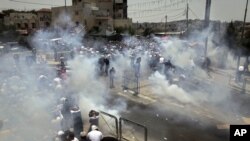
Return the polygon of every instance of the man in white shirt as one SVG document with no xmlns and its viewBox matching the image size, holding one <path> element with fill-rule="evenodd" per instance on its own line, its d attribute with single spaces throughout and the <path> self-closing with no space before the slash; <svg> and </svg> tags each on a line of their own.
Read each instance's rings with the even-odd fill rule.
<svg viewBox="0 0 250 141">
<path fill-rule="evenodd" d="M 87 134 L 87 138 L 91 141 L 101 141 L 103 137 L 102 133 L 99 131 L 97 126 L 96 125 L 92 125 L 91 127 L 92 131 Z"/>
</svg>

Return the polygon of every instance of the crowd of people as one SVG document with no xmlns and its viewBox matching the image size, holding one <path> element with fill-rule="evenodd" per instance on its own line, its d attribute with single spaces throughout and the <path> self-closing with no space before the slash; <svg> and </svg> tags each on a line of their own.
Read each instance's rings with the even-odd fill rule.
<svg viewBox="0 0 250 141">
<path fill-rule="evenodd" d="M 110 89 L 115 88 L 116 80 L 116 74 L 119 70 L 119 68 L 115 68 L 112 64 L 117 60 L 117 56 L 121 55 L 130 58 L 130 67 L 122 73 L 132 72 L 133 78 L 138 81 L 141 76 L 141 62 L 146 62 L 148 69 L 153 72 L 157 71 L 161 73 L 171 82 L 171 79 L 173 79 L 173 73 L 175 73 L 178 68 L 169 57 L 162 54 L 164 48 L 156 41 L 146 41 L 134 41 L 136 42 L 131 41 L 120 43 L 122 42 L 109 42 L 102 48 L 98 45 L 94 45 L 95 42 L 86 42 L 85 45 L 75 50 L 74 54 L 72 56 L 72 50 L 70 53 L 72 58 L 77 55 L 81 56 L 86 56 L 95 57 L 99 58 L 95 65 L 96 65 L 97 70 L 96 74 L 100 77 L 109 77 L 109 85 Z M 84 122 L 77 98 L 73 97 L 71 89 L 66 92 L 62 92 L 63 87 L 67 87 L 67 84 L 65 84 L 69 76 L 67 72 L 67 57 L 60 55 L 59 60 L 58 58 L 59 63 L 56 70 L 57 77 L 53 79 L 53 84 L 48 76 L 41 74 L 38 79 L 38 89 L 40 90 L 49 89 L 53 88 L 55 92 L 61 93 L 60 97 L 56 97 L 58 102 L 54 113 L 55 117 L 53 121 L 57 126 L 58 133 L 55 140 L 64 141 L 86 141 L 84 140 L 93 141 L 101 141 L 103 137 L 102 132 L 98 129 L 99 123 L 99 113 L 93 109 L 89 113 L 89 125 L 88 131 L 84 131 Z M 14 55 L 13 58 L 16 65 L 18 67 L 20 63 L 20 55 Z M 128 81 L 124 81 L 123 87 L 124 91 L 128 89 Z M 208 60 L 205 66 L 207 67 L 211 64 Z M 27 64 L 32 64 L 30 59 Z"/>
<path fill-rule="evenodd" d="M 99 131 L 99 127 L 98 129 L 99 123 L 99 114 L 97 111 L 91 110 L 89 113 L 89 122 L 90 126 L 88 131 L 84 131 L 84 125 L 83 121 L 79 107 L 74 106 L 73 108 L 70 108 L 68 100 L 65 97 L 63 104 L 62 108 L 59 112 L 60 115 L 56 118 L 56 120 L 60 120 L 59 125 L 60 123 L 60 128 L 55 138 L 55 141 L 100 141 L 103 139 L 103 135 L 101 131 Z"/>
</svg>

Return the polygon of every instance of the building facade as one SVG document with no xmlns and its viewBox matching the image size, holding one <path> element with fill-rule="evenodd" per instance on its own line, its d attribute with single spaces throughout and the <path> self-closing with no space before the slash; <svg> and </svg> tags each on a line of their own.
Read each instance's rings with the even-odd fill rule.
<svg viewBox="0 0 250 141">
<path fill-rule="evenodd" d="M 90 33 L 97 34 L 106 35 L 114 32 L 115 27 L 132 27 L 132 20 L 127 18 L 127 0 L 72 0 L 72 6 L 67 6 L 67 14 L 71 16 L 73 22 L 78 23 L 84 25 L 86 31 Z M 53 8 L 52 9 L 52 22 L 54 22 L 55 23 L 59 16 L 59 15 L 65 11 L 65 7 L 55 7 Z"/>
<path fill-rule="evenodd" d="M 11 12 L 5 15 L 3 15 L 3 21 L 4 25 L 9 26 L 14 26 L 18 32 L 19 31 L 22 34 L 27 34 L 35 30 L 46 27 L 50 26 L 51 22 L 51 10 L 49 9 L 41 9 L 37 11 L 23 11 L 25 12 L 15 11 Z"/>
<path fill-rule="evenodd" d="M 33 29 L 37 28 L 38 21 L 37 19 L 37 15 L 34 13 L 27 13 L 17 12 L 13 12 L 15 13 L 11 13 L 7 16 L 4 16 L 4 24 L 8 26 L 15 26 L 17 30 L 18 29 L 25 30 Z"/>
<path fill-rule="evenodd" d="M 52 15 L 51 10 L 49 9 L 41 9 L 37 11 L 37 15 L 38 25 L 39 28 L 49 27 L 51 23 Z"/>
</svg>

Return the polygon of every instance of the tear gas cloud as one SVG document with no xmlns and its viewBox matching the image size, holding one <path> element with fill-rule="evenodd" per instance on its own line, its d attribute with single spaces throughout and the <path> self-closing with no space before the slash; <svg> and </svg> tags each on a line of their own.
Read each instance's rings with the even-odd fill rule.
<svg viewBox="0 0 250 141">
<path fill-rule="evenodd" d="M 0 119 L 4 119 L 4 125 L 3 130 L 7 130 L 12 133 L 7 135 L 1 139 L 2 141 L 13 140 L 25 141 L 30 140 L 47 140 L 52 138 L 56 135 L 57 125 L 51 123 L 56 105 L 57 101 L 62 97 L 65 91 L 69 91 L 78 102 L 79 99 L 79 106 L 85 119 L 88 112 L 90 109 L 101 110 L 120 116 L 120 113 L 127 110 L 127 104 L 124 100 L 118 99 L 114 103 L 116 104 L 110 107 L 108 99 L 112 97 L 107 78 L 99 77 L 97 73 L 98 67 L 98 60 L 102 55 L 99 51 L 108 44 L 101 41 L 83 41 L 82 38 L 84 34 L 83 28 L 76 29 L 69 15 L 62 14 L 58 19 L 57 23 L 63 24 L 47 30 L 40 30 L 33 35 L 32 40 L 32 44 L 38 50 L 52 53 L 55 49 L 55 45 L 61 47 L 60 45 L 65 44 L 71 48 L 68 50 L 82 49 L 92 55 L 77 55 L 73 60 L 69 60 L 67 63 L 70 68 L 70 77 L 65 87 L 59 92 L 54 90 L 53 78 L 56 77 L 55 69 L 48 65 L 44 64 L 42 68 L 37 68 L 33 66 L 28 66 L 20 61 L 19 66 L 13 67 L 15 64 L 12 53 L 1 57 L 1 74 L 1 100 Z M 123 80 L 124 71 L 128 70 L 131 66 L 131 57 L 141 57 L 142 59 L 140 72 L 142 80 L 148 79 L 151 83 L 155 84 L 151 90 L 153 94 L 158 96 L 158 99 L 163 99 L 173 98 L 178 102 L 193 105 L 197 107 L 201 106 L 205 102 L 212 105 L 229 99 L 230 92 L 226 86 L 215 83 L 203 82 L 209 79 L 207 73 L 199 67 L 199 61 L 202 60 L 202 55 L 204 50 L 203 46 L 199 44 L 191 45 L 186 41 L 174 38 L 170 38 L 165 41 L 157 37 L 153 37 L 150 39 L 138 39 L 135 37 L 126 37 L 122 43 L 131 48 L 126 48 L 115 44 L 112 52 L 110 46 L 106 48 L 106 55 L 110 54 L 110 67 L 116 68 L 116 76 L 115 81 L 121 83 Z M 165 61 L 169 60 L 181 70 L 178 75 L 184 75 L 188 83 L 184 83 L 181 85 L 173 84 L 166 80 L 165 76 L 161 71 L 151 72 L 149 68 L 149 60 L 156 56 L 164 57 Z M 38 77 L 42 74 L 48 77 L 48 82 L 49 87 L 43 89 L 39 89 Z M 219 57 L 218 48 L 214 48 L 210 41 L 208 55 L 214 58 Z M 203 41 L 204 36 L 211 32 L 205 31 L 192 36 L 191 40 Z M 231 55 L 229 52 L 226 59 L 228 65 L 234 63 Z M 55 38 L 61 38 L 57 43 L 50 40 Z M 225 112 L 232 112 L 228 107 Z M 216 58 L 212 63 L 218 63 Z M 123 52 L 115 50 L 120 48 Z M 199 84 L 194 86 L 189 83 Z M 226 101 L 226 103 L 232 103 L 232 101 Z"/>
</svg>

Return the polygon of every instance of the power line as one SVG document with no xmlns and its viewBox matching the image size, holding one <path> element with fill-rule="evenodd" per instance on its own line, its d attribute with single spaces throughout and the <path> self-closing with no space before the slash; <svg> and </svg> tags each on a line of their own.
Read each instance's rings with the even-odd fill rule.
<svg viewBox="0 0 250 141">
<path fill-rule="evenodd" d="M 185 16 L 181 15 L 180 16 L 172 18 L 168 18 L 168 21 L 173 21 L 179 19 L 177 20 L 182 20 L 180 19 L 184 17 Z M 155 20 L 160 18 L 159 16 L 157 17 L 144 20 L 143 18 L 144 21 L 150 21 Z M 163 18 L 161 18 L 161 23 L 164 18 L 165 20 L 165 15 Z M 163 16 L 162 14 L 161 16 Z"/>
<path fill-rule="evenodd" d="M 132 7 L 136 5 L 150 4 L 152 3 L 153 4 L 162 2 L 160 1 L 165 1 L 163 0 L 156 0 L 154 1 L 142 2 L 138 3 L 134 3 L 127 5 L 130 7 Z"/>
<path fill-rule="evenodd" d="M 157 18 L 153 18 L 145 20 L 147 22 L 149 22 L 159 19 L 160 21 L 161 23 L 163 19 L 164 21 L 165 17 L 163 17 L 160 19 L 158 18 L 160 17 L 155 17 Z M 163 24 L 162 22 L 161 24 Z"/>
<path fill-rule="evenodd" d="M 142 16 L 141 15 L 145 15 L 147 16 L 143 16 L 143 17 L 148 17 L 160 15 L 164 14 L 164 16 L 167 12 L 168 14 L 171 13 L 176 12 L 177 10 L 175 10 L 171 11 L 167 11 L 157 12 L 156 14 L 152 14 L 156 12 L 153 12 L 147 13 L 150 11 L 145 11 L 144 13 L 130 14 L 128 15 L 134 15 L 132 16 L 133 18 L 142 17 Z M 181 10 L 185 10 L 182 8 L 180 9 L 178 9 L 179 12 Z"/>
<path fill-rule="evenodd" d="M 190 7 L 189 5 L 189 9 L 194 16 L 198 19 L 199 19 L 199 18 L 195 12 L 190 8 Z"/>
<path fill-rule="evenodd" d="M 148 15 L 147 12 L 142 13 L 144 14 L 139 14 L 139 16 L 133 16 L 133 18 L 140 18 L 151 17 L 160 15 L 165 14 L 163 15 L 167 14 L 172 13 L 177 11 L 162 11 L 164 12 L 159 12 L 155 14 L 152 14 Z M 183 8 L 182 8 L 178 10 L 183 10 L 178 13 L 179 14 L 173 15 L 168 16 L 170 17 L 174 17 L 179 15 L 183 15 L 185 13 L 185 9 Z M 140 15 L 144 15 L 147 14 L 146 16 L 142 16 Z"/>
<path fill-rule="evenodd" d="M 177 17 L 168 19 L 172 21 L 183 17 L 184 16 L 181 16 Z"/>
<path fill-rule="evenodd" d="M 9 1 L 17 3 L 21 3 L 28 4 L 37 5 L 50 6 L 59 6 L 61 5 L 56 5 L 43 3 L 31 2 L 25 1 L 13 0 L 9 0 Z"/>
<path fill-rule="evenodd" d="M 142 12 L 155 11 L 165 11 L 166 13 L 166 10 L 164 9 L 157 9 L 153 10 L 148 9 L 144 10 L 138 10 L 140 11 L 136 10 L 128 10 L 128 12 L 131 11 L 138 12 Z M 177 9 L 170 9 L 168 10 L 174 11 L 183 10 L 185 8 L 181 8 Z"/>
<path fill-rule="evenodd" d="M 154 17 L 158 17 L 163 15 L 164 14 L 165 16 L 166 12 L 163 12 L 159 13 L 145 16 L 132 17 L 135 18 L 143 18 Z M 175 15 L 172 15 L 168 16 L 173 18 L 179 16 L 183 16 L 185 11 L 182 11 L 182 12 Z"/>
<path fill-rule="evenodd" d="M 144 12 L 144 10 L 150 11 L 150 10 L 159 10 L 159 9 L 162 9 L 163 10 L 167 8 L 169 8 L 176 5 L 179 5 L 181 3 L 185 2 L 185 0 L 184 1 L 183 0 L 178 0 L 177 2 L 166 5 L 164 5 L 159 7 L 151 8 L 151 9 L 144 9 L 144 10 L 141 10 L 136 12 L 131 12 L 132 13 Z M 165 8 L 163 9 L 163 8 Z"/>
</svg>

